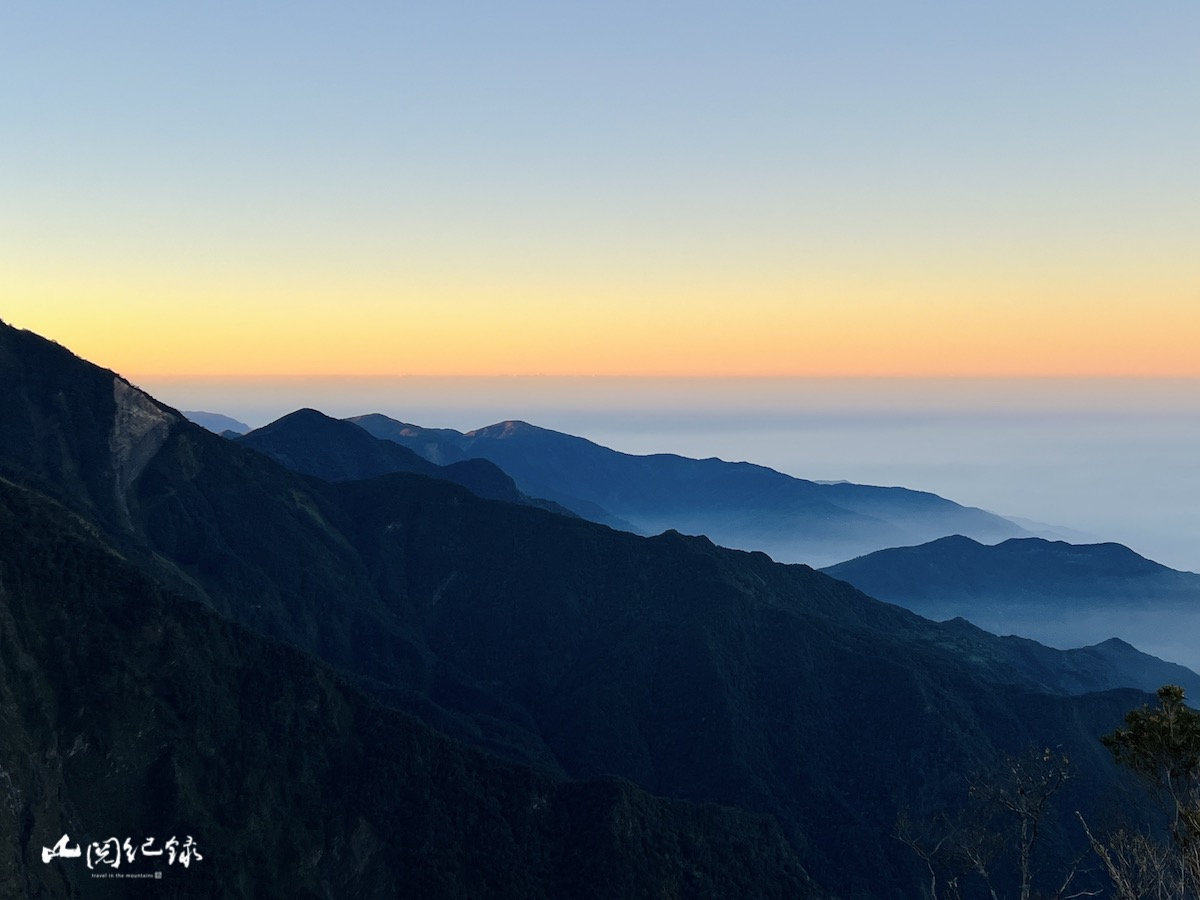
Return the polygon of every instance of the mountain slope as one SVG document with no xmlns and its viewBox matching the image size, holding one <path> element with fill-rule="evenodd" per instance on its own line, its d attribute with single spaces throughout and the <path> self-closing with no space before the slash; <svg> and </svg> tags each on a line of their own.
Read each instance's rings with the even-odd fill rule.
<svg viewBox="0 0 1200 900">
<path fill-rule="evenodd" d="M 1042 729 L 1060 736 L 1063 723 L 1115 721 L 1118 703 L 1029 721 L 1028 687 L 997 687 L 992 679 L 1031 685 L 1024 672 L 977 671 L 943 648 L 920 619 L 878 604 L 810 571 L 671 535 L 649 541 L 532 509 L 481 501 L 451 485 L 410 475 L 336 484 L 326 521 L 347 539 L 379 593 L 376 632 L 350 632 L 326 614 L 318 648 L 328 653 L 336 634 L 346 641 L 342 664 L 363 677 L 384 682 L 406 708 L 414 708 L 412 697 L 425 698 L 439 726 L 473 729 L 480 744 L 511 756 L 546 761 L 579 778 L 612 771 L 669 796 L 726 803 L 778 814 L 794 840 L 807 847 L 806 864 L 837 884 L 855 847 L 868 846 L 890 865 L 903 865 L 886 838 L 894 813 L 899 771 L 894 753 L 905 753 L 937 772 L 941 758 L 981 762 L 998 740 L 1037 740 Z M 869 747 L 846 750 L 812 735 L 847 735 L 848 721 L 835 714 L 882 695 L 895 718 L 880 728 L 890 749 L 883 758 L 868 763 Z M 1081 759 L 1087 758 L 1091 740 L 1076 729 L 1064 737 Z M 397 629 L 412 637 L 413 656 L 396 657 Z M 882 865 L 867 877 L 877 890 L 890 879 Z M 842 768 L 853 760 L 871 773 L 847 779 Z M 829 808 L 842 828 L 829 829 Z M 908 660 L 899 668 L 882 660 Z M 769 601 L 776 592 L 787 605 Z"/>
<path fill-rule="evenodd" d="M 842 483 L 827 484 L 801 480 L 761 466 L 710 459 L 698 460 L 667 454 L 640 456 L 619 453 L 586 440 L 519 422 L 506 422 L 463 434 L 444 429 L 431 432 L 376 414 L 349 419 L 378 437 L 393 440 L 418 452 L 448 458 L 455 453 L 490 459 L 512 476 L 522 491 L 553 500 L 596 522 L 608 516 L 631 523 L 635 530 L 651 535 L 672 528 L 685 533 L 705 534 L 723 546 L 763 551 L 780 560 L 822 565 L 880 548 L 927 540 L 949 534 L 967 533 L 988 541 L 1026 534 L 1019 526 L 982 510 L 967 508 L 925 492 Z"/>
<path fill-rule="evenodd" d="M 679 892 L 699 896 L 811 897 L 813 891 L 773 822 L 735 811 L 656 800 L 623 781 L 571 783 L 493 759 L 440 736 L 409 716 L 383 709 L 345 686 L 330 670 L 297 652 L 220 620 L 209 610 L 164 591 L 102 544 L 88 526 L 57 505 L 0 480 L 0 704 L 6 713 L 0 741 L 0 895 L 53 897 L 121 896 L 118 883 L 93 881 L 83 859 L 41 860 L 41 851 L 65 835 L 82 846 L 110 837 L 194 838 L 200 856 L 185 867 L 147 859 L 126 860 L 122 872 L 163 873 L 153 893 L 168 897 L 562 897 L 653 897 Z"/>
<path fill-rule="evenodd" d="M 1200 675 L 1185 666 L 1166 661 L 1146 653 L 1118 638 L 1109 638 L 1095 645 L 1063 650 L 1058 650 L 1025 637 L 1009 636 L 999 638 L 959 616 L 944 623 L 946 641 L 974 658 L 980 664 L 991 663 L 1001 668 L 1020 671 L 1036 681 L 1047 691 L 1080 694 L 1133 686 L 1148 693 L 1165 684 L 1177 684 L 1185 688 L 1189 696 L 1200 696 Z"/>
<path fill-rule="evenodd" d="M 1118 636 L 1157 656 L 1200 668 L 1200 656 L 1191 637 L 1200 621 L 1200 575 L 1169 569 L 1117 544 L 1076 545 L 1039 539 L 1010 540 L 988 547 L 960 535 L 917 546 L 884 550 L 829 567 L 825 571 L 881 599 L 898 604 L 935 619 L 962 616 L 991 631 L 1020 634 L 1058 646 L 1077 646 Z"/>
</svg>

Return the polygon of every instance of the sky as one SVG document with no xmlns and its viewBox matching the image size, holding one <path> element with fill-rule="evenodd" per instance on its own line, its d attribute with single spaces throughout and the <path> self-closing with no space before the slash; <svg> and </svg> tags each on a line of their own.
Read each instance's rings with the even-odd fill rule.
<svg viewBox="0 0 1200 900">
<path fill-rule="evenodd" d="M 0 319 L 37 331 L 132 379 L 453 376 L 1200 376 L 1200 4 L 1188 2 L 754 2 L 516 3 L 6 3 L 0 9 Z"/>
<path fill-rule="evenodd" d="M 622 450 L 748 459 L 803 477 L 904 485 L 1128 544 L 1171 565 L 1200 570 L 1200 479 L 1189 452 L 1200 433 L 1200 3 L 1165 2 L 716 2 L 134 3 L 10 3 L 0 4 L 0 320 L 36 331 L 129 378 L 176 408 L 222 411 L 256 426 L 303 405 L 341 416 L 376 411 L 421 424 L 466 429 L 513 417 L 587 436 Z"/>
</svg>

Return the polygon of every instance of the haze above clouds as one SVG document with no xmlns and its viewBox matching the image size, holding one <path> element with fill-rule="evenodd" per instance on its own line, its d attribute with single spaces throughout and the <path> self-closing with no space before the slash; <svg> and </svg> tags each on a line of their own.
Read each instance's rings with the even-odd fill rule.
<svg viewBox="0 0 1200 900">
<path fill-rule="evenodd" d="M 165 379 L 147 381 L 142 385 L 178 408 L 213 409 L 258 426 L 305 405 L 341 417 L 377 411 L 422 426 L 468 430 L 508 419 L 522 419 L 632 453 L 666 452 L 754 462 L 811 480 L 845 480 L 928 490 L 959 502 L 1082 532 L 1075 540 L 1115 540 L 1171 567 L 1200 572 L 1200 472 L 1194 464 L 1194 448 L 1200 445 L 1200 384 L 1197 380 L 825 379 L 663 379 L 409 378 L 405 379 L 279 380 L 238 385 Z"/>
</svg>

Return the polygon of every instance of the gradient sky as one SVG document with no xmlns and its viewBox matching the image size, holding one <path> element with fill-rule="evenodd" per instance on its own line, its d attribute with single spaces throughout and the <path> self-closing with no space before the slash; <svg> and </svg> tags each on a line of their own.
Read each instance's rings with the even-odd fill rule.
<svg viewBox="0 0 1200 900">
<path fill-rule="evenodd" d="M 0 11 L 0 315 L 131 377 L 175 375 L 631 374 L 654 375 L 1200 375 L 1200 4 L 1103 2 L 520 2 L 501 3 L 7 3 Z"/>
</svg>

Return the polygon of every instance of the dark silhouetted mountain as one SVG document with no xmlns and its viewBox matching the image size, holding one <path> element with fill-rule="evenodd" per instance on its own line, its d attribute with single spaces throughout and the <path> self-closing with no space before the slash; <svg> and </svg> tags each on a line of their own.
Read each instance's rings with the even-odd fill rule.
<svg viewBox="0 0 1200 900">
<path fill-rule="evenodd" d="M 1117 635 L 1156 656 L 1196 668 L 1200 663 L 1200 653 L 1192 636 L 1200 622 L 1200 575 L 1172 570 L 1115 543 L 1080 545 L 1036 539 L 1017 539 L 986 547 L 966 537 L 954 536 L 918 546 L 887 549 L 829 567 L 825 571 L 875 596 L 935 619 L 960 616 L 997 633 L 1017 633 L 1058 646 L 1079 646 Z"/>
<path fill-rule="evenodd" d="M 899 809 L 930 813 L 964 792 L 967 775 L 1005 751 L 1060 745 L 1078 767 L 1062 810 L 1091 809 L 1111 788 L 1116 771 L 1098 740 L 1145 696 L 1129 690 L 1070 697 L 1088 674 L 1084 666 L 1030 667 L 985 632 L 932 623 L 804 566 L 790 566 L 671 531 L 649 539 L 527 506 L 483 499 L 458 485 L 412 473 L 330 483 L 290 471 L 265 455 L 207 432 L 119 379 L 32 335 L 0 326 L 0 476 L 53 498 L 77 530 L 106 545 L 106 557 L 153 580 L 155 589 L 205 603 L 224 617 L 333 664 L 354 687 L 489 755 L 507 773 L 519 761 L 553 783 L 616 775 L 651 793 L 770 815 L 815 880 L 845 897 L 902 898 L 918 893 L 919 866 L 891 834 Z M 201 692 L 212 682 L 218 707 L 188 706 L 180 721 L 201 731 L 158 732 L 157 720 L 131 728 L 127 704 L 117 732 L 171 746 L 176 734 L 190 746 L 161 770 L 200 804 L 209 770 L 229 765 L 224 752 L 239 733 L 274 752 L 287 772 L 312 772 L 292 799 L 264 782 L 261 820 L 279 814 L 292 843 L 273 847 L 314 859 L 358 831 L 355 818 L 321 831 L 323 769 L 274 747 L 253 724 L 261 716 L 270 730 L 291 721 L 314 758 L 333 758 L 339 734 L 374 761 L 372 718 L 333 709 L 327 731 L 306 739 L 310 698 L 262 662 L 262 700 L 235 700 L 261 644 L 234 649 L 216 624 L 164 658 L 155 648 L 156 626 L 134 610 L 120 620 L 127 648 L 109 625 L 93 628 L 109 655 L 148 667 L 96 682 L 105 698 L 125 686 L 156 708 L 144 675 L 178 660 L 181 683 Z M 731 848 L 735 839 L 700 827 L 703 815 L 672 826 L 667 812 L 623 815 L 624 801 L 610 793 L 601 831 L 667 878 L 669 846 Z M 490 779 L 447 761 L 482 804 L 435 814 L 449 847 L 469 846 L 474 828 L 499 841 L 511 810 L 524 807 L 489 801 Z M 89 746 L 75 791 L 101 779 L 113 737 L 90 719 L 87 732 L 55 724 L 57 747 L 82 734 Z M 35 623 L 12 628 L 22 641 L 44 640 L 65 659 L 89 646 L 70 627 Z M 1081 837 L 1068 812 L 1046 825 L 1047 845 L 1063 856 Z M 409 767 L 398 754 L 390 771 L 420 786 L 443 750 L 430 748 Z M 774 868 L 763 884 L 785 884 L 793 873 L 782 849 L 735 872 Z M 400 817 L 414 800 L 378 781 L 361 790 Z M 623 872 L 603 841 L 571 864 Z M 584 836 L 598 819 L 565 804 L 559 824 Z M 644 822 L 665 823 L 646 849 L 623 843 Z M 66 722 L 74 702 L 54 700 L 47 719 Z M 352 754 L 337 772 L 372 772 Z M 9 544 L 0 544 L 0 577 L 9 578 Z M 236 812 L 211 813 L 232 835 Z M 710 885 L 734 871 L 712 864 Z M 368 822 L 366 834 L 404 839 Z M 26 573 L 5 590 L 32 590 Z M 46 595 L 36 594 L 46 616 L 56 608 Z M 387 894 L 386 880 L 363 892 Z M 30 553 L 14 542 L 14 561 Z"/>
<path fill-rule="evenodd" d="M 395 472 L 406 472 L 443 477 L 443 467 L 432 464 L 407 448 L 375 439 L 362 431 L 312 409 L 300 409 L 243 436 L 239 441 L 242 445 L 265 453 L 290 470 L 332 481 L 364 479 Z M 495 466 L 488 466 L 507 489 L 506 499 L 515 499 L 518 495 L 514 485 Z"/>
<path fill-rule="evenodd" d="M 342 420 L 334 419 L 312 409 L 302 409 L 238 438 L 238 442 L 267 455 L 291 470 L 330 481 L 358 480 L 393 473 L 415 473 L 460 484 L 481 497 L 537 506 L 568 515 L 575 514 L 555 504 L 530 498 L 518 491 L 512 479 L 494 464 L 482 459 L 463 459 L 444 466 L 432 463 L 405 447 L 373 437 L 362 429 Z"/>
<path fill-rule="evenodd" d="M 811 897 L 815 893 L 773 820 L 736 811 L 652 798 L 626 781 L 610 779 L 573 783 L 501 761 L 441 736 L 415 719 L 369 701 L 312 658 L 220 619 L 205 607 L 173 595 L 119 558 L 77 516 L 21 487 L 0 480 L 0 703 L 5 713 L 0 738 L 0 895 L 56 898 L 133 896 L 127 884 L 93 880 L 93 873 L 163 873 L 152 894 L 165 897 L 468 897 Z M 115 870 L 77 858 L 41 859 L 64 834 L 74 846 L 128 837 L 137 849 L 151 836 L 160 850 L 170 837 L 194 839 L 199 856 L 186 865 L 138 856 Z"/>
<path fill-rule="evenodd" d="M 584 517 L 618 527 L 625 521 L 638 533 L 653 534 L 672 528 L 689 534 L 704 534 L 723 546 L 762 551 L 781 561 L 822 565 L 881 548 L 914 543 L 961 532 L 990 542 L 1028 533 L 998 516 L 924 492 L 844 483 L 820 483 L 794 478 L 761 466 L 710 459 L 699 460 L 668 454 L 637 456 L 617 452 L 580 438 L 517 422 L 506 422 L 463 434 L 445 429 L 430 432 L 377 414 L 349 419 L 376 436 L 394 441 L 430 458 L 448 459 L 455 453 L 489 459 L 506 471 L 526 493 L 554 500 Z"/>
<path fill-rule="evenodd" d="M 184 411 L 183 415 L 189 420 L 217 434 L 222 434 L 229 432 L 240 435 L 251 431 L 250 426 L 233 418 L 217 413 L 198 411 Z"/>
</svg>

